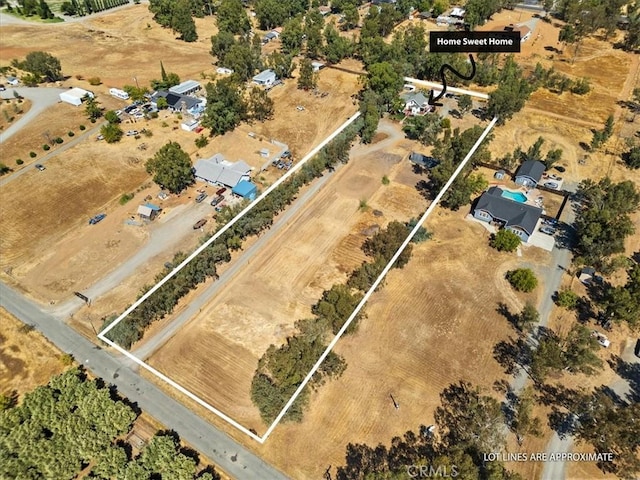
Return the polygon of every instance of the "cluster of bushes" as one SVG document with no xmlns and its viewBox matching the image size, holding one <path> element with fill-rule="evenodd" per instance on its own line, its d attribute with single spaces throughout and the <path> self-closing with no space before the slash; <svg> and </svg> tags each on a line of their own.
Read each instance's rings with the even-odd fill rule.
<svg viewBox="0 0 640 480">
<path fill-rule="evenodd" d="M 300 188 L 323 174 L 326 168 L 347 160 L 351 142 L 359 128 L 357 125 L 351 125 L 316 156 L 302 167 L 298 173 L 282 184 L 225 232 L 218 240 L 203 251 L 107 334 L 108 338 L 126 348 L 141 338 L 148 325 L 170 313 L 182 297 L 208 278 L 216 278 L 216 264 L 230 261 L 230 250 L 238 250 L 246 238 L 260 233 L 272 225 L 274 217 L 295 199 Z M 221 212 L 218 218 L 220 228 L 238 213 L 243 206 L 239 206 L 234 209 L 226 208 Z M 171 264 L 178 265 L 187 257 L 184 253 L 177 253 Z M 155 284 L 167 275 L 172 269 L 166 268 L 155 278 Z M 141 296 L 152 287 L 148 286 L 143 288 Z M 107 319 L 103 328 L 109 323 Z"/>
<path fill-rule="evenodd" d="M 591 88 L 590 83 L 588 78 L 580 78 L 574 81 L 562 73 L 556 72 L 554 68 L 545 69 L 539 62 L 531 76 L 531 80 L 540 86 L 560 94 L 568 90 L 577 95 L 584 95 L 590 92 Z"/>
<path fill-rule="evenodd" d="M 296 324 L 298 332 L 287 338 L 286 343 L 278 348 L 272 344 L 260 360 L 252 382 L 251 394 L 252 400 L 260 410 L 263 420 L 267 423 L 271 423 L 294 393 L 325 349 L 331 334 L 336 335 L 342 328 L 357 306 L 410 232 L 407 224 L 395 221 L 364 242 L 362 249 L 373 261 L 365 262 L 352 273 L 346 284 L 335 284 L 329 289 L 324 291 L 322 297 L 312 308 L 313 318 L 300 320 Z M 346 367 L 345 359 L 331 351 L 308 384 L 313 388 L 321 384 L 325 378 L 339 376 Z M 285 419 L 299 422 L 302 418 L 303 411 L 308 399 L 309 390 L 305 389 L 287 412 Z M 394 265 L 395 268 L 402 268 L 410 259 L 412 246 L 408 244 Z M 344 333 L 352 333 L 356 331 L 358 322 L 364 315 L 360 311 Z"/>
</svg>

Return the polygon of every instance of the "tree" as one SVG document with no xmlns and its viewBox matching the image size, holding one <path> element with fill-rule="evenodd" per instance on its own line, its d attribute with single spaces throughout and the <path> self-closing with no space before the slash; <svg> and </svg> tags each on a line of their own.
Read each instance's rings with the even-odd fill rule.
<svg viewBox="0 0 640 480">
<path fill-rule="evenodd" d="M 330 290 L 324 291 L 322 298 L 312 308 L 312 312 L 320 318 L 326 320 L 330 326 L 334 335 L 341 329 L 345 322 L 355 309 L 362 298 L 361 294 L 352 294 L 350 288 L 342 284 L 334 284 Z M 351 333 L 356 332 L 358 317 L 350 325 L 346 332 Z"/>
<path fill-rule="evenodd" d="M 602 362 L 596 354 L 600 347 L 596 339 L 588 328 L 580 324 L 575 324 L 568 334 L 564 342 L 564 348 L 563 357 L 565 367 L 570 369 L 571 372 L 580 372 L 589 375 L 593 375 L 602 368 Z"/>
<path fill-rule="evenodd" d="M 515 323 L 517 328 L 522 332 L 530 332 L 535 324 L 539 322 L 539 313 L 534 305 L 530 302 L 526 302 L 525 306 L 524 306 L 522 311 L 516 316 Z"/>
<path fill-rule="evenodd" d="M 472 100 L 470 96 L 465 94 L 458 97 L 457 102 L 457 104 L 458 108 L 463 115 L 467 113 L 472 107 Z"/>
<path fill-rule="evenodd" d="M 110 110 L 106 112 L 104 116 L 106 120 L 110 123 L 120 123 L 120 119 L 118 115 L 115 111 L 111 110 Z"/>
<path fill-rule="evenodd" d="M 87 94 L 83 99 L 85 106 L 85 112 L 87 116 L 90 120 L 96 120 L 102 116 L 102 110 L 94 97 Z"/>
<path fill-rule="evenodd" d="M 629 23 L 625 37 L 623 42 L 624 48 L 630 51 L 637 50 L 640 46 L 640 2 L 636 1 L 629 5 L 627 10 Z"/>
<path fill-rule="evenodd" d="M 379 103 L 379 99 L 376 93 L 366 89 L 361 95 L 360 105 L 361 117 L 363 119 L 362 128 L 360 132 L 361 140 L 363 143 L 367 144 L 371 142 L 377 130 L 380 118 Z"/>
<path fill-rule="evenodd" d="M 359 15 L 358 10 L 355 4 L 351 3 L 347 3 L 343 10 L 343 22 L 340 27 L 344 30 L 350 30 L 357 27 L 360 19 Z"/>
<path fill-rule="evenodd" d="M 515 290 L 525 292 L 530 292 L 536 288 L 538 282 L 536 277 L 532 270 L 527 268 L 520 268 L 507 272 L 506 277 L 509 282 Z"/>
<path fill-rule="evenodd" d="M 562 149 L 554 149 L 548 151 L 543 163 L 545 164 L 546 171 L 548 170 L 555 164 L 561 160 L 563 151 Z"/>
<path fill-rule="evenodd" d="M 249 114 L 251 118 L 262 122 L 273 117 L 274 104 L 273 100 L 268 95 L 267 91 L 256 86 L 254 86 L 250 92 L 249 97 L 248 106 Z"/>
<path fill-rule="evenodd" d="M 51 82 L 64 79 L 63 78 L 60 61 L 55 57 L 47 52 L 39 51 L 35 51 L 27 54 L 24 61 L 18 63 L 18 67 L 21 69 L 31 73 L 36 76 L 44 78 Z"/>
<path fill-rule="evenodd" d="M 533 396 L 533 391 L 530 387 L 526 387 L 517 400 L 513 414 L 513 418 L 511 426 L 517 438 L 518 445 L 521 447 L 525 436 L 530 436 L 540 437 L 542 434 L 542 428 L 540 419 L 533 416 L 532 411 L 535 402 Z"/>
<path fill-rule="evenodd" d="M 520 237 L 511 231 L 506 229 L 500 229 L 492 238 L 490 242 L 491 246 L 499 251 L 513 252 L 519 247 L 521 242 Z"/>
<path fill-rule="evenodd" d="M 271 54 L 267 57 L 267 63 L 270 68 L 275 72 L 277 77 L 282 79 L 287 78 L 291 78 L 292 72 L 295 68 L 295 62 L 293 62 L 293 56 L 281 53 L 276 51 Z"/>
<path fill-rule="evenodd" d="M 173 193 L 178 193 L 194 182 L 194 176 L 190 159 L 187 153 L 183 151 L 179 143 L 169 141 L 150 159 L 146 162 L 146 169 L 148 173 L 154 175 L 154 182 Z"/>
<path fill-rule="evenodd" d="M 568 309 L 574 309 L 578 306 L 579 297 L 576 293 L 571 290 L 567 288 L 565 288 L 557 292 L 555 303 L 559 306 Z"/>
<path fill-rule="evenodd" d="M 393 103 L 401 89 L 404 82 L 401 72 L 398 72 L 390 62 L 381 62 L 369 66 L 367 78 L 365 82 L 366 87 L 379 95 L 382 104 L 388 110 Z"/>
<path fill-rule="evenodd" d="M 434 415 L 442 441 L 447 448 L 470 448 L 485 452 L 492 451 L 499 451 L 504 443 L 504 436 L 503 432 L 504 416 L 499 402 L 492 397 L 481 394 L 480 389 L 467 382 L 461 381 L 457 384 L 453 384 L 448 387 L 440 394 L 441 406 L 436 408 Z"/>
<path fill-rule="evenodd" d="M 180 39 L 186 42 L 192 42 L 196 41 L 198 37 L 195 24 L 191 14 L 191 9 L 190 0 L 177 0 L 174 5 L 172 14 L 171 25 L 172 30 L 180 34 L 179 40 Z"/>
<path fill-rule="evenodd" d="M 232 77 L 217 80 L 215 83 L 210 83 L 206 85 L 207 99 L 207 103 L 201 123 L 204 126 L 211 129 L 212 135 L 221 135 L 234 129 L 239 123 L 248 117 L 247 106 L 244 101 L 242 92 L 239 86 Z"/>
<path fill-rule="evenodd" d="M 324 30 L 325 44 L 324 53 L 327 61 L 332 64 L 338 63 L 345 58 L 351 56 L 354 50 L 354 45 L 348 38 L 341 36 L 331 23 Z"/>
<path fill-rule="evenodd" d="M 507 59 L 502 69 L 497 89 L 489 94 L 489 100 L 487 110 L 490 115 L 499 117 L 499 123 L 503 123 L 523 108 L 530 95 L 533 91 L 535 87 L 522 75 L 522 71 L 515 61 L 512 54 Z"/>
<path fill-rule="evenodd" d="M 108 143 L 114 143 L 118 142 L 122 138 L 123 134 L 122 130 L 117 123 L 113 123 L 109 122 L 101 127 L 100 132 L 103 136 L 105 141 Z"/>
<path fill-rule="evenodd" d="M 280 38 L 282 45 L 282 53 L 296 55 L 300 52 L 303 42 L 303 35 L 304 35 L 302 22 L 299 17 L 294 17 L 285 22 Z"/>
<path fill-rule="evenodd" d="M 308 90 L 312 90 L 316 88 L 317 82 L 317 77 L 313 70 L 312 61 L 308 58 L 301 60 L 299 74 L 297 85 L 298 89 Z"/>
<path fill-rule="evenodd" d="M 561 345 L 559 337 L 553 332 L 549 330 L 539 340 L 537 348 L 531 352 L 531 358 L 530 373 L 532 378 L 538 383 L 542 383 L 551 370 L 559 372 L 565 368 L 565 364 Z"/>
<path fill-rule="evenodd" d="M 437 141 L 438 137 L 442 131 L 442 118 L 438 115 L 434 113 L 429 113 L 425 115 L 413 116 L 408 118 L 404 123 L 403 130 L 407 137 L 411 139 L 418 140 L 425 145 L 432 145 Z"/>
<path fill-rule="evenodd" d="M 622 159 L 629 169 L 636 169 L 640 168 L 640 146 L 633 146 L 627 153 L 622 155 Z"/>
<path fill-rule="evenodd" d="M 609 283 L 605 284 L 603 295 L 599 302 L 600 307 L 604 309 L 604 316 L 617 322 L 624 321 L 628 322 L 630 327 L 634 330 L 640 323 L 640 264 L 634 263 L 627 271 L 628 279 L 624 285 L 614 286 Z"/>
<path fill-rule="evenodd" d="M 129 96 L 132 101 L 145 101 L 146 96 L 149 92 L 147 88 L 143 87 L 139 87 L 132 85 L 123 85 L 123 89 Z"/>
<path fill-rule="evenodd" d="M 247 34 L 251 29 L 250 23 L 242 4 L 241 0 L 222 0 L 219 5 L 216 12 L 217 21 L 219 30 L 228 32 L 237 35 Z"/>
</svg>

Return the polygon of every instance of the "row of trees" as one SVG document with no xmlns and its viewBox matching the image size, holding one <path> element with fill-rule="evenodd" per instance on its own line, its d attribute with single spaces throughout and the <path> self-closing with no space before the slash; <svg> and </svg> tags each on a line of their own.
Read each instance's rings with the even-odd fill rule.
<svg viewBox="0 0 640 480">
<path fill-rule="evenodd" d="M 252 383 L 251 392 L 252 400 L 260 410 L 263 420 L 267 423 L 271 423 L 294 393 L 327 346 L 329 337 L 338 333 L 361 300 L 364 294 L 373 284 L 409 233 L 408 225 L 395 221 L 364 242 L 362 249 L 373 261 L 365 262 L 351 274 L 346 284 L 335 284 L 329 289 L 324 291 L 322 297 L 312 308 L 313 318 L 300 320 L 296 323 L 297 333 L 287 339 L 285 344 L 278 347 L 272 344 L 259 361 Z M 344 359 L 331 351 L 309 384 L 312 389 L 323 383 L 326 378 L 339 376 L 346 367 Z M 301 421 L 310 390 L 306 388 L 296 400 L 284 418 L 288 420 Z M 410 244 L 402 253 L 393 267 L 402 268 L 409 261 L 412 249 Z M 358 322 L 364 315 L 361 311 L 345 332 L 352 333 L 356 331 Z"/>
<path fill-rule="evenodd" d="M 61 4 L 61 10 L 65 15 L 76 16 L 74 15 L 82 16 L 106 10 L 131 3 L 129 0 L 68 0 Z"/>
<path fill-rule="evenodd" d="M 3 402 L 0 414 L 0 442 L 1 446 L 0 477 L 25 479 L 53 478 L 62 480 L 75 478 L 90 466 L 89 477 L 99 479 L 125 478 L 133 480 L 140 480 L 165 476 L 184 479 L 217 480 L 221 477 L 210 467 L 197 473 L 198 457 L 194 452 L 182 448 L 177 435 L 170 432 L 161 432 L 152 439 L 135 458 L 131 455 L 131 447 L 119 439 L 130 430 L 138 414 L 132 407 L 119 398 L 116 391 L 105 386 L 100 379 L 90 380 L 81 368 L 73 368 L 51 379 L 47 385 L 38 387 L 25 395 L 20 405 Z"/>
<path fill-rule="evenodd" d="M 512 152 L 507 152 L 504 156 L 497 159 L 497 163 L 504 168 L 510 170 L 526 161 L 539 161 L 545 164 L 546 170 L 549 170 L 551 167 L 562 159 L 562 149 L 550 149 L 544 155 L 542 150 L 545 140 L 541 136 L 525 151 L 518 146 Z"/>
<path fill-rule="evenodd" d="M 326 168 L 336 163 L 347 161 L 351 143 L 359 129 L 360 125 L 351 125 L 327 146 L 315 157 L 304 165 L 297 174 L 281 185 L 224 233 L 218 240 L 203 251 L 107 334 L 111 340 L 126 348 L 141 338 L 148 325 L 172 312 L 180 299 L 208 278 L 216 278 L 216 265 L 231 260 L 230 250 L 239 250 L 246 238 L 258 234 L 271 227 L 274 217 L 293 201 L 301 187 L 322 175 Z M 178 191 L 194 179 L 188 155 L 174 142 L 169 142 L 146 164 L 149 171 L 160 184 L 174 186 Z M 225 207 L 217 218 L 219 229 L 232 218 L 245 206 L 242 204 L 232 208 Z M 154 285 L 171 272 L 172 267 L 163 269 L 155 278 Z M 172 264 L 178 266 L 187 256 L 181 252 L 174 256 Z M 141 290 L 141 296 L 152 287 L 146 286 Z M 114 319 L 106 319 L 102 328 L 104 328 Z"/>
<path fill-rule="evenodd" d="M 42 19 L 51 19 L 56 18 L 45 0 L 19 0 L 19 6 L 13 7 L 9 2 L 8 7 L 8 11 L 13 11 L 15 9 L 20 15 L 29 16 L 38 15 Z"/>
</svg>

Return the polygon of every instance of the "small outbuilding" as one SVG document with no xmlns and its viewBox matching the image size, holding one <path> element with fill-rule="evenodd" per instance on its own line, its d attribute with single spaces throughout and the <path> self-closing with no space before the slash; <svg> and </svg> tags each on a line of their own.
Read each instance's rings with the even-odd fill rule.
<svg viewBox="0 0 640 480">
<path fill-rule="evenodd" d="M 232 189 L 232 193 L 246 199 L 253 200 L 256 198 L 257 192 L 257 186 L 251 182 L 246 180 L 242 180 Z"/>
<path fill-rule="evenodd" d="M 578 275 L 579 281 L 585 285 L 590 285 L 593 281 L 596 275 L 596 272 L 594 268 L 590 267 L 585 267 L 580 270 L 580 271 Z"/>
<path fill-rule="evenodd" d="M 507 173 L 503 170 L 499 170 L 495 172 L 494 177 L 495 179 L 499 180 L 503 180 L 506 174 Z"/>
<path fill-rule="evenodd" d="M 179 84 L 169 88 L 169 92 L 179 95 L 191 95 L 195 93 L 201 89 L 201 85 L 199 82 L 192 80 L 187 80 Z"/>
<path fill-rule="evenodd" d="M 321 69 L 325 67 L 325 63 L 323 62 L 316 61 L 312 61 L 312 64 L 311 62 L 313 72 L 317 72 Z"/>
<path fill-rule="evenodd" d="M 75 87 L 59 94 L 59 97 L 62 102 L 68 103 L 75 106 L 80 106 L 82 103 L 85 96 L 89 96 L 90 98 L 94 98 L 94 94 L 87 90 L 81 88 Z"/>
<path fill-rule="evenodd" d="M 144 220 L 154 220 L 161 211 L 160 207 L 150 203 L 143 204 L 138 207 L 137 213 L 140 218 Z"/>
<path fill-rule="evenodd" d="M 536 160 L 529 160 L 522 163 L 515 174 L 515 183 L 528 188 L 533 188 L 537 186 L 546 168 L 545 164 Z"/>
<path fill-rule="evenodd" d="M 268 69 L 263 71 L 257 75 L 253 77 L 252 82 L 258 85 L 267 87 L 273 85 L 276 81 L 277 77 L 275 71 Z"/>
</svg>

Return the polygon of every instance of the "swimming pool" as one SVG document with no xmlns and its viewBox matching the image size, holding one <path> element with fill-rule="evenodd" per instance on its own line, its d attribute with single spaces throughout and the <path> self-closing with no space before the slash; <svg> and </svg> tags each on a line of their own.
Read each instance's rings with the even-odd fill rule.
<svg viewBox="0 0 640 480">
<path fill-rule="evenodd" d="M 527 200 L 527 196 L 524 194 L 519 192 L 515 192 L 507 191 L 506 190 L 501 193 L 502 197 L 508 198 L 514 201 L 521 203 L 525 203 Z"/>
</svg>

